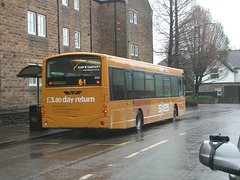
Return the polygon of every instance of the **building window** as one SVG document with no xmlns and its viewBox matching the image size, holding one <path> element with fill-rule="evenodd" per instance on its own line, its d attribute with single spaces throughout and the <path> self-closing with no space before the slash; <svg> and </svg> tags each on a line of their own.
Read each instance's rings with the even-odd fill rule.
<svg viewBox="0 0 240 180">
<path fill-rule="evenodd" d="M 130 22 L 136 24 L 137 26 L 138 22 L 138 13 L 136 12 L 130 11 Z"/>
<path fill-rule="evenodd" d="M 68 6 L 68 0 L 62 0 L 62 4 L 66 6 Z"/>
<path fill-rule="evenodd" d="M 130 22 L 133 23 L 134 21 L 134 20 L 133 13 L 134 15 L 133 11 L 130 11 Z"/>
<path fill-rule="evenodd" d="M 80 49 L 80 32 L 76 31 L 75 32 L 75 48 Z"/>
<path fill-rule="evenodd" d="M 65 46 L 69 46 L 69 29 L 67 28 L 63 28 L 63 45 Z"/>
<path fill-rule="evenodd" d="M 135 45 L 135 56 L 138 57 L 138 47 L 139 46 Z"/>
<path fill-rule="evenodd" d="M 38 14 L 38 35 L 42 37 L 46 37 L 46 17 L 44 15 Z"/>
<path fill-rule="evenodd" d="M 79 0 L 74 0 L 74 8 L 75 10 L 79 10 Z"/>
<path fill-rule="evenodd" d="M 28 11 L 28 19 L 27 17 L 28 25 L 28 34 L 36 35 L 36 13 Z"/>
<path fill-rule="evenodd" d="M 138 14 L 134 12 L 134 24 L 136 24 L 137 26 L 138 22 Z"/>
<path fill-rule="evenodd" d="M 219 77 L 219 75 L 218 68 L 212 68 L 211 71 L 211 79 L 218 79 Z"/>
<path fill-rule="evenodd" d="M 28 15 L 27 19 L 28 23 L 28 34 L 41 36 L 42 37 L 46 37 L 46 16 L 40 14 L 36 15 L 36 13 L 29 11 L 28 10 Z M 36 20 L 36 16 L 38 17 L 37 22 Z"/>
<path fill-rule="evenodd" d="M 131 56 L 134 56 L 134 46 L 135 45 L 131 44 Z"/>
</svg>

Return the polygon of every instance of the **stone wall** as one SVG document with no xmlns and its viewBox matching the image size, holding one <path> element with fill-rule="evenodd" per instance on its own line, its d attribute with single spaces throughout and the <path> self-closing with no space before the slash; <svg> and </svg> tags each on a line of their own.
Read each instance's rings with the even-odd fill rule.
<svg viewBox="0 0 240 180">
<path fill-rule="evenodd" d="M 85 0 L 80 0 L 80 10 L 74 10 L 74 1 L 69 1 L 69 6 L 62 5 L 62 1 L 59 1 L 60 17 L 60 29 L 58 32 L 58 12 L 57 1 L 37 0 L 9 0 L 0 3 L 0 40 L 0 110 L 15 109 L 24 108 L 37 103 L 37 89 L 33 86 L 29 86 L 29 78 L 17 78 L 17 74 L 30 63 L 38 64 L 42 64 L 42 58 L 58 54 L 58 47 L 60 47 L 60 53 L 71 52 L 90 52 L 90 14 L 89 1 Z M 117 56 L 130 58 L 149 62 L 153 62 L 152 25 L 152 11 L 147 0 L 129 0 L 127 1 L 119 1 L 116 3 L 117 7 Z M 94 52 L 111 54 L 115 56 L 115 27 L 113 2 L 100 3 L 92 0 L 92 43 Z M 36 14 L 36 35 L 32 35 L 28 33 L 28 11 Z M 46 18 L 46 37 L 42 37 L 38 35 L 38 15 L 44 15 Z M 138 13 L 138 25 L 130 24 L 129 19 L 129 12 L 130 8 Z M 131 43 L 138 45 L 139 49 L 139 57 L 129 57 L 130 51 L 129 47 Z M 70 38 L 69 43 L 69 47 L 63 47 L 63 28 L 68 28 Z M 75 48 L 75 31 L 81 32 L 81 49 Z"/>
<path fill-rule="evenodd" d="M 29 111 L 27 110 L 19 112 L 0 112 L 0 126 L 5 126 L 21 124 L 29 124 Z"/>
</svg>

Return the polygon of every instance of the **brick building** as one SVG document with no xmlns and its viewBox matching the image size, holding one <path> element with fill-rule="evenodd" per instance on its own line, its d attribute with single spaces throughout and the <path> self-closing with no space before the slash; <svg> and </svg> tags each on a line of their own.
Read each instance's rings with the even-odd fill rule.
<svg viewBox="0 0 240 180">
<path fill-rule="evenodd" d="M 54 54 L 69 52 L 92 52 L 104 53 L 153 63 L 152 22 L 152 10 L 149 4 L 148 0 L 50 0 L 1 0 L 0 3 L 0 110 L 6 109 L 23 108 L 31 104 L 36 104 L 37 100 L 36 79 L 30 78 L 17 78 L 16 75 L 25 67 L 30 64 L 37 64 L 41 65 L 43 58 Z"/>
</svg>

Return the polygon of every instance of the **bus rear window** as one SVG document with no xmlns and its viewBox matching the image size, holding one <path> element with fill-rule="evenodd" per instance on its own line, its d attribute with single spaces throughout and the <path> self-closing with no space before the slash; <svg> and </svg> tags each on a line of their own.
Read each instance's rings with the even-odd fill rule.
<svg viewBox="0 0 240 180">
<path fill-rule="evenodd" d="M 101 59 L 99 56 L 79 55 L 67 55 L 65 56 L 57 57 L 49 59 L 46 62 L 46 87 L 67 86 L 100 86 L 101 84 Z"/>
</svg>

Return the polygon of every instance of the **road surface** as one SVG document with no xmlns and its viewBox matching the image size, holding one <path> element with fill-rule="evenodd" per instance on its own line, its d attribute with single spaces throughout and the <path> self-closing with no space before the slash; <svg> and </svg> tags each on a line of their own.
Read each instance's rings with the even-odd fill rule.
<svg viewBox="0 0 240 180">
<path fill-rule="evenodd" d="M 99 132 L 88 132 L 81 130 L 75 130 L 70 133 L 63 134 L 60 136 L 50 136 L 44 138 L 2 147 L 0 149 L 0 179 L 7 180 L 40 180 L 51 179 L 64 180 L 68 179 L 72 180 L 87 179 L 133 180 L 160 179 L 166 180 L 179 179 L 198 179 L 202 180 L 209 179 L 228 179 L 228 175 L 222 172 L 216 171 L 212 171 L 200 163 L 198 157 L 199 149 L 202 141 L 209 138 L 209 134 L 217 134 L 228 135 L 232 143 L 237 144 L 240 130 L 240 104 L 217 104 L 215 105 L 199 105 L 198 107 L 188 108 L 186 115 L 181 117 L 174 123 L 168 120 L 145 126 L 142 132 L 137 133 L 133 130 L 115 131 L 107 133 Z"/>
</svg>

